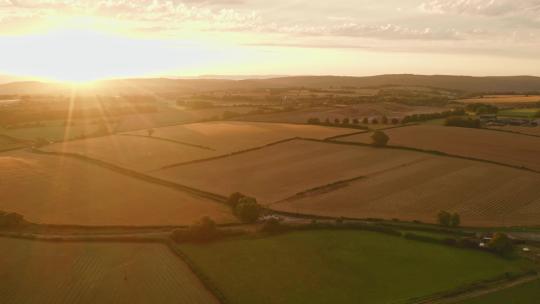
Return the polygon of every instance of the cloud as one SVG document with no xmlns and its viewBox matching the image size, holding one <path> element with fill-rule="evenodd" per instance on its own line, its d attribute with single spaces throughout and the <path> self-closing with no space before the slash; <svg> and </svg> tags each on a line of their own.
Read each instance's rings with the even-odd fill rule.
<svg viewBox="0 0 540 304">
<path fill-rule="evenodd" d="M 456 14 L 478 15 L 487 16 L 529 15 L 540 13 L 540 1 L 536 0 L 434 0 L 422 3 L 419 8 L 426 12 L 445 14 L 449 13 Z"/>
</svg>

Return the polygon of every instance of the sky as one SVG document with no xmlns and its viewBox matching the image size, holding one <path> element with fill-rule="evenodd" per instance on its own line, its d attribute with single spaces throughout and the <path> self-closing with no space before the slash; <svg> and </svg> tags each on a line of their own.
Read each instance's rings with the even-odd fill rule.
<svg viewBox="0 0 540 304">
<path fill-rule="evenodd" d="M 358 76 L 397 73 L 475 75 L 540 75 L 540 0 L 332 0 L 133 0 L 0 0 L 0 75 L 32 76 L 42 79 L 65 81 L 85 81 L 105 78 L 213 75 L 345 75 Z"/>
</svg>

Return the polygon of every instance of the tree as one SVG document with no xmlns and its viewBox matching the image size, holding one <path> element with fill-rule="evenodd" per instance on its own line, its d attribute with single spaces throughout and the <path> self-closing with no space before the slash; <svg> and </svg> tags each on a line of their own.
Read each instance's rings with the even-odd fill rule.
<svg viewBox="0 0 540 304">
<path fill-rule="evenodd" d="M 449 226 L 450 225 L 452 227 L 457 227 L 461 224 L 460 215 L 456 213 L 453 213 L 450 218 Z"/>
<path fill-rule="evenodd" d="M 359 119 L 358 118 L 354 118 L 353 120 L 353 124 L 356 125 L 360 124 L 359 123 Z"/>
<path fill-rule="evenodd" d="M 247 223 L 253 223 L 257 221 L 261 214 L 262 210 L 260 206 L 255 198 L 248 197 L 244 197 L 239 200 L 234 212 L 242 222 Z"/>
<path fill-rule="evenodd" d="M 502 255 L 506 255 L 510 254 L 513 250 L 513 243 L 512 241 L 506 234 L 502 233 L 495 233 L 492 239 L 488 242 L 487 247 L 489 249 L 497 253 Z"/>
<path fill-rule="evenodd" d="M 227 201 L 227 204 L 234 210 L 238 204 L 240 200 L 246 196 L 239 192 L 233 192 L 229 197 Z"/>
<path fill-rule="evenodd" d="M 370 122 L 373 124 L 378 124 L 379 123 L 377 119 L 375 118 Z"/>
<path fill-rule="evenodd" d="M 335 124 L 340 124 L 340 119 L 339 118 L 335 118 L 334 121 Z"/>
<path fill-rule="evenodd" d="M 387 117 L 385 116 L 383 116 L 381 120 L 382 122 L 382 124 L 388 124 L 388 120 L 389 121 Z"/>
<path fill-rule="evenodd" d="M 440 225 L 445 226 L 450 226 L 452 216 L 449 212 L 445 211 L 440 211 L 437 216 L 437 220 Z"/>
<path fill-rule="evenodd" d="M 399 123 L 399 119 L 397 118 L 392 118 L 391 120 L 391 124 L 395 124 L 394 125 Z"/>
<path fill-rule="evenodd" d="M 350 119 L 349 118 L 345 118 L 342 120 L 342 124 L 345 125 L 349 125 L 350 121 Z"/>
<path fill-rule="evenodd" d="M 152 137 L 155 131 L 154 129 L 148 129 L 147 132 L 148 136 L 151 137 Z"/>
<path fill-rule="evenodd" d="M 193 224 L 186 230 L 179 229 L 172 232 L 172 237 L 176 242 L 186 241 L 208 241 L 213 239 L 218 236 L 218 232 L 216 224 L 211 218 L 205 216 L 198 221 Z"/>
<path fill-rule="evenodd" d="M 16 213 L 9 213 L 1 211 L 0 212 L 0 227 L 12 227 L 21 225 L 25 223 L 24 217 L 20 214 Z"/>
<path fill-rule="evenodd" d="M 309 118 L 307 122 L 309 123 L 307 124 L 320 124 L 320 119 L 318 118 Z"/>
<path fill-rule="evenodd" d="M 385 145 L 389 142 L 389 138 L 384 132 L 377 130 L 371 136 L 372 141 L 372 145 L 379 147 L 387 146 Z"/>
<path fill-rule="evenodd" d="M 325 124 L 330 125 L 330 119 L 328 118 L 325 119 Z"/>
<path fill-rule="evenodd" d="M 362 121 L 363 124 L 369 124 L 369 119 L 366 117 L 364 117 Z"/>
</svg>

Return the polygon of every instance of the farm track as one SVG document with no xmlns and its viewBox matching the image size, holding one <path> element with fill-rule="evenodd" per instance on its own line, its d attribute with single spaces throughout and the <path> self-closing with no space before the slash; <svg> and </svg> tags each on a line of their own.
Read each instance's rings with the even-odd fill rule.
<svg viewBox="0 0 540 304">
<path fill-rule="evenodd" d="M 210 147 L 180 141 L 164 138 L 160 137 L 148 136 L 133 134 L 127 134 L 123 133 L 122 136 L 132 136 L 137 137 L 148 138 L 157 140 L 161 140 L 178 144 L 186 146 L 188 146 L 203 149 L 205 150 L 216 151 L 216 150 Z"/>
<path fill-rule="evenodd" d="M 540 280 L 540 275 L 535 274 L 521 277 L 514 280 L 510 281 L 499 282 L 498 284 L 494 284 L 486 288 L 470 291 L 462 293 L 447 297 L 441 297 L 437 299 L 423 300 L 410 303 L 413 304 L 447 304 L 458 303 L 464 300 L 475 298 L 480 296 L 489 294 L 524 284 L 537 280 Z"/>
</svg>

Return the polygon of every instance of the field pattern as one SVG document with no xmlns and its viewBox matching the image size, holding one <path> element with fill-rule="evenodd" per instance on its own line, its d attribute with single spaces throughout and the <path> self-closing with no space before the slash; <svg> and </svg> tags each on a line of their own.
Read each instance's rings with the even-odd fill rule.
<svg viewBox="0 0 540 304">
<path fill-rule="evenodd" d="M 3 304 L 40 303 L 60 304 L 65 303 L 124 303 L 128 304 L 145 303 L 162 303 L 195 304 L 218 303 L 216 299 L 207 291 L 199 280 L 182 261 L 165 247 L 158 244 L 80 243 L 51 243 L 0 238 L 0 277 L 3 281 L 0 285 L 0 299 Z"/>
<path fill-rule="evenodd" d="M 272 237 L 237 239 L 197 245 L 184 244 L 179 246 L 217 286 L 231 303 L 249 303 L 274 304 L 297 303 L 368 303 L 372 304 L 393 303 L 402 303 L 406 300 L 456 288 L 479 280 L 491 278 L 504 273 L 517 271 L 528 265 L 523 261 L 502 259 L 487 253 L 407 240 L 403 238 L 368 232 L 319 230 L 320 231 L 294 232 Z"/>
<path fill-rule="evenodd" d="M 480 129 L 475 129 L 426 125 L 389 129 L 384 132 L 390 137 L 389 145 L 398 146 L 410 147 L 427 150 L 434 150 L 444 152 L 450 154 L 487 160 L 517 166 L 521 166 L 540 171 L 540 138 L 536 138 L 517 134 Z M 371 143 L 370 133 L 341 137 L 340 141 L 348 142 Z"/>
<path fill-rule="evenodd" d="M 329 216 L 344 216 L 363 218 L 395 218 L 433 222 L 438 211 L 445 210 L 459 212 L 465 225 L 540 225 L 540 174 L 487 163 L 433 155 L 419 152 L 336 144 L 302 140 L 296 140 L 224 158 L 152 172 L 158 177 L 224 195 L 237 191 L 256 197 L 262 203 L 273 209 L 281 211 Z"/>
<path fill-rule="evenodd" d="M 324 143 L 306 140 L 294 140 L 258 150 L 223 158 L 156 171 L 152 175 L 192 187 L 226 195 L 238 191 L 254 196 L 263 203 L 269 203 L 289 197 L 301 191 L 341 180 L 350 179 L 395 167 L 409 164 L 433 156 L 414 152 L 381 149 Z"/>
<path fill-rule="evenodd" d="M 540 138 L 540 127 L 533 127 L 513 126 L 498 126 L 494 127 L 490 127 L 490 129 L 500 130 L 507 131 L 516 132 L 525 134 L 539 136 Z"/>
<path fill-rule="evenodd" d="M 211 148 L 220 154 L 224 154 L 265 145 L 274 142 L 295 137 L 301 137 L 318 139 L 322 139 L 338 135 L 352 133 L 358 130 L 352 129 L 290 124 L 268 123 L 230 122 L 207 122 L 159 128 L 155 130 L 153 137 L 167 139 Z M 143 135 L 147 134 L 145 130 L 141 131 L 128 133 L 131 134 Z"/>
<path fill-rule="evenodd" d="M 216 155 L 216 151 L 189 146 L 148 137 L 139 137 L 119 135 L 111 135 L 102 137 L 58 143 L 47 146 L 42 149 L 49 152 L 60 152 L 77 154 L 100 160 L 123 167 L 139 171 L 147 171 L 160 168 L 166 165 L 188 161 L 195 159 L 212 157 Z"/>
<path fill-rule="evenodd" d="M 117 173 L 83 161 L 63 157 L 39 155 L 25 152 L 9 152 L 0 154 L 0 210 L 22 213 L 31 222 L 51 224 L 94 225 L 181 225 L 190 224 L 207 214 L 219 222 L 235 222 L 234 218 L 227 207 L 215 202 Z"/>
<path fill-rule="evenodd" d="M 338 216 L 366 218 L 382 218 L 386 219 L 419 220 L 426 222 L 434 222 L 436 214 L 442 210 L 460 213 L 463 225 L 490 226 L 540 225 L 540 175 L 510 168 L 478 162 L 440 157 L 436 157 L 416 164 L 373 175 L 351 182 L 346 186 L 332 191 L 319 193 L 315 192 L 309 195 L 296 197 L 271 205 L 272 209 L 296 213 L 303 213 L 328 216 Z"/>
</svg>

